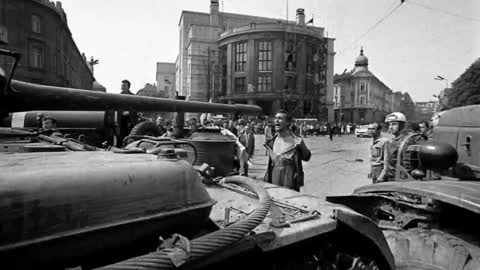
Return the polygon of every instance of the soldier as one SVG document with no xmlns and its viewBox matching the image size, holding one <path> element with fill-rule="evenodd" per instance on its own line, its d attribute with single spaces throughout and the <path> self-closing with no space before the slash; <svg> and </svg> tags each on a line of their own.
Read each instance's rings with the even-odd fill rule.
<svg viewBox="0 0 480 270">
<path fill-rule="evenodd" d="M 408 133 L 407 119 L 406 119 L 405 115 L 399 112 L 395 112 L 387 115 L 385 122 L 389 124 L 389 132 L 394 135 L 393 139 L 385 144 L 384 157 L 386 162 L 384 167 L 385 173 L 377 182 L 388 181 L 397 181 L 408 178 L 404 174 L 409 172 L 411 170 L 411 166 L 404 161 L 402 162 L 401 158 L 403 153 L 407 147 L 409 145 L 417 143 L 421 138 L 420 134 L 416 133 Z M 397 171 L 400 167 L 396 165 L 400 165 L 406 170 Z"/>
<path fill-rule="evenodd" d="M 373 139 L 372 147 L 370 147 L 371 155 L 371 171 L 369 175 L 373 183 L 377 183 L 379 179 L 383 179 L 386 172 L 384 169 L 385 159 L 384 151 L 385 143 L 389 140 L 381 135 L 382 125 L 377 123 L 369 125 L 368 131 L 371 135 Z"/>
</svg>

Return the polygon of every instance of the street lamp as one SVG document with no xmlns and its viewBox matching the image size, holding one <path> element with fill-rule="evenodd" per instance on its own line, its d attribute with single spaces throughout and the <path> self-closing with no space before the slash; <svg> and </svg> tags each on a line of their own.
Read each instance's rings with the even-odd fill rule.
<svg viewBox="0 0 480 270">
<path fill-rule="evenodd" d="M 447 89 L 449 85 L 448 83 L 448 79 L 444 77 L 437 75 L 438 76 L 434 78 L 434 80 L 443 81 L 447 82 L 446 83 L 445 89 L 446 87 Z"/>
</svg>

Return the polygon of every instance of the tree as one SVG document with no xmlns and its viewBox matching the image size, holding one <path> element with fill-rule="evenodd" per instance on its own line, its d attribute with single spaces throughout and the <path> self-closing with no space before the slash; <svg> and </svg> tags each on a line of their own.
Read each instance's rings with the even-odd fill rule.
<svg viewBox="0 0 480 270">
<path fill-rule="evenodd" d="M 449 92 L 448 97 L 448 107 L 450 108 L 468 105 L 476 104 L 480 104 L 480 59 L 477 59 L 461 76 L 452 83 L 453 90 Z"/>
</svg>

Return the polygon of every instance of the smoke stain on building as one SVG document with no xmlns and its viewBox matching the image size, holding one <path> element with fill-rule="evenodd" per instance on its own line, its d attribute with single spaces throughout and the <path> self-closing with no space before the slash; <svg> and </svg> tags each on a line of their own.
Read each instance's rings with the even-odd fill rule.
<svg viewBox="0 0 480 270">
<path fill-rule="evenodd" d="M 1 49 L 12 50 L 23 54 L 14 77 L 18 80 L 48 85 L 87 89 L 92 89 L 94 80 L 93 74 L 87 62 L 85 55 L 80 52 L 73 39 L 67 23 L 67 16 L 60 2 L 51 2 L 47 0 L 0 0 L 0 40 L 7 44 L 0 45 Z M 6 57 L 0 57 L 0 68 L 8 70 L 13 60 Z"/>
<path fill-rule="evenodd" d="M 304 9 L 297 9 L 297 21 L 287 21 L 279 19 L 220 12 L 218 1 L 212 0 L 210 4 L 210 13 L 183 11 L 179 23 L 180 38 L 179 43 L 179 53 L 176 63 L 176 87 L 179 94 L 186 96 L 188 100 L 201 101 L 212 100 L 216 102 L 254 104 L 261 106 L 266 114 L 270 115 L 282 108 L 289 110 L 299 117 L 315 117 L 325 121 L 333 121 L 333 79 L 334 39 L 325 37 L 324 28 L 305 25 Z"/>
</svg>

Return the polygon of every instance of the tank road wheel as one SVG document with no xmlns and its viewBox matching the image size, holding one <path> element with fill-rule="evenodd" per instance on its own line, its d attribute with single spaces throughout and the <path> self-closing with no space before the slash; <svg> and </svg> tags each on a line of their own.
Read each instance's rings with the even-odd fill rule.
<svg viewBox="0 0 480 270">
<path fill-rule="evenodd" d="M 162 135 L 162 131 L 161 130 L 156 124 L 157 123 L 149 122 L 143 122 L 136 124 L 132 129 L 129 135 L 143 135 L 155 137 L 158 137 Z"/>
<path fill-rule="evenodd" d="M 404 231 L 386 231 L 385 236 L 395 259 L 397 270 L 476 270 L 480 269 L 480 254 L 479 249 L 456 237 L 436 230 L 412 229 Z"/>
</svg>

